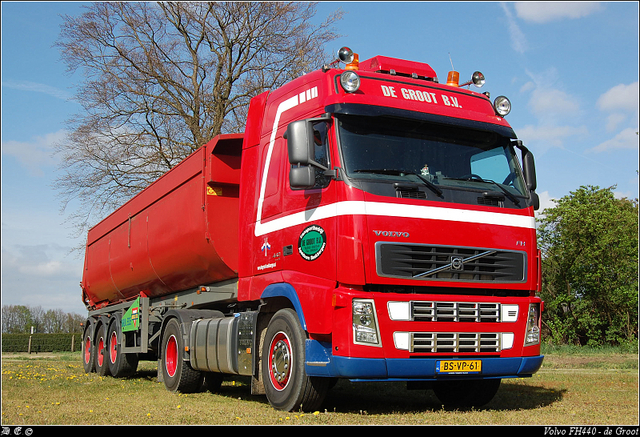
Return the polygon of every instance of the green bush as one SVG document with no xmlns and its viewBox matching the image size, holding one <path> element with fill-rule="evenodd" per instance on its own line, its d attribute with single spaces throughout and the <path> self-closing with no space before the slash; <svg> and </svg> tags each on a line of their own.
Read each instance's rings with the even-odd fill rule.
<svg viewBox="0 0 640 437">
<path fill-rule="evenodd" d="M 77 334 L 2 334 L 2 352 L 29 352 L 29 338 L 31 338 L 31 353 L 44 352 L 72 351 L 72 343 L 76 351 L 80 349 L 80 342 L 81 336 Z"/>
</svg>

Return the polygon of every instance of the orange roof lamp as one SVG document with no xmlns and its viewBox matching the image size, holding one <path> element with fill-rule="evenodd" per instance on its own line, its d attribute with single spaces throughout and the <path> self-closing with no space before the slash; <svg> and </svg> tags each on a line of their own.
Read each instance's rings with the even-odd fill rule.
<svg viewBox="0 0 640 437">
<path fill-rule="evenodd" d="M 458 87 L 467 86 L 473 84 L 477 87 L 482 87 L 485 82 L 485 77 L 481 72 L 477 71 L 473 73 L 471 80 L 468 81 L 462 84 L 459 84 L 459 73 L 456 71 L 449 71 L 446 85 Z"/>
</svg>

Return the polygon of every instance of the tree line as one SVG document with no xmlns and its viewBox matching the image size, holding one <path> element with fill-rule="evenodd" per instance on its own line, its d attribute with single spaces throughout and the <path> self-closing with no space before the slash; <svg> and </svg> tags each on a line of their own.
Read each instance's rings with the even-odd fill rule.
<svg viewBox="0 0 640 437">
<path fill-rule="evenodd" d="M 59 309 L 44 310 L 41 306 L 9 305 L 2 305 L 2 334 L 26 334 L 31 333 L 32 326 L 35 333 L 55 334 L 66 333 L 82 333 L 81 323 L 83 323 L 86 317 L 75 313 L 67 313 Z"/>
</svg>

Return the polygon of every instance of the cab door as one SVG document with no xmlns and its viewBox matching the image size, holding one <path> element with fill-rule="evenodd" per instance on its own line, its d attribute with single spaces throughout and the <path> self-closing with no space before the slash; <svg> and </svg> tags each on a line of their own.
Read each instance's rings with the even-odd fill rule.
<svg viewBox="0 0 640 437">
<path fill-rule="evenodd" d="M 287 155 L 284 160 L 284 180 L 282 205 L 283 215 L 289 217 L 291 225 L 283 229 L 282 242 L 283 246 L 284 268 L 289 276 L 296 277 L 304 281 L 315 281 L 323 279 L 330 281 L 336 281 L 336 213 L 335 182 L 330 176 L 326 176 L 321 169 L 315 167 L 315 183 L 312 188 L 302 189 L 292 189 L 289 180 L 290 166 Z M 332 119 L 313 123 L 314 139 L 314 161 L 327 168 L 331 168 L 330 144 L 335 144 L 332 129 Z"/>
</svg>

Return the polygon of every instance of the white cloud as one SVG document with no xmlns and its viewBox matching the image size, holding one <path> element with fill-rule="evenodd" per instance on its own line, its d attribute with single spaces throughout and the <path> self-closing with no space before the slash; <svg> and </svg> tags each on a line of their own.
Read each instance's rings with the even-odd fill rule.
<svg viewBox="0 0 640 437">
<path fill-rule="evenodd" d="M 531 90 L 535 89 L 535 83 L 532 81 L 528 81 L 520 88 L 520 92 L 523 93 L 527 92 Z"/>
<path fill-rule="evenodd" d="M 606 129 L 610 132 L 616 130 L 620 123 L 624 122 L 625 121 L 627 117 L 625 114 L 615 113 L 608 116 L 607 119 Z"/>
<path fill-rule="evenodd" d="M 563 91 L 551 88 L 536 88 L 532 93 L 529 104 L 534 115 L 540 118 L 563 116 L 575 114 L 580 110 L 580 105 L 577 99 Z"/>
<path fill-rule="evenodd" d="M 61 309 L 66 312 L 84 313 L 84 306 L 81 301 L 81 290 L 79 285 L 82 275 L 83 259 L 75 259 L 69 253 L 70 248 L 53 243 L 49 244 L 23 245 L 2 245 L 2 281 L 1 291 L 3 304 L 10 305 L 20 305 L 41 306 L 45 309 Z"/>
<path fill-rule="evenodd" d="M 603 9 L 599 3 L 587 2 L 519 2 L 514 5 L 518 18 L 539 24 L 562 19 L 575 19 L 584 17 Z"/>
<path fill-rule="evenodd" d="M 523 128 L 518 129 L 518 136 L 524 140 L 527 144 L 538 143 L 537 150 L 544 151 L 551 147 L 564 148 L 564 143 L 568 138 L 578 136 L 584 136 L 588 134 L 588 130 L 586 126 L 564 126 L 542 125 L 534 126 L 529 124 Z"/>
<path fill-rule="evenodd" d="M 604 142 L 593 148 L 588 150 L 588 152 L 600 153 L 605 151 L 618 150 L 622 149 L 625 150 L 638 150 L 638 128 L 627 128 L 620 132 L 615 137 Z"/>
<path fill-rule="evenodd" d="M 19 141 L 11 140 L 2 142 L 2 155 L 14 156 L 32 175 L 39 176 L 43 175 L 43 167 L 55 165 L 57 161 L 53 156 L 54 146 L 57 142 L 61 141 L 66 137 L 67 133 L 64 129 L 59 131 L 41 136 L 34 137 L 29 141 Z"/>
<path fill-rule="evenodd" d="M 525 36 L 517 24 L 515 19 L 513 15 L 505 3 L 499 3 L 503 10 L 507 19 L 509 34 L 511 41 L 511 46 L 516 52 L 521 54 L 525 52 L 528 48 L 528 44 Z"/>
<path fill-rule="evenodd" d="M 7 80 L 2 82 L 2 87 L 6 87 L 12 89 L 26 91 L 43 93 L 56 98 L 67 101 L 71 99 L 72 95 L 68 92 L 52 86 L 40 83 L 25 81 L 19 81 Z"/>
<path fill-rule="evenodd" d="M 62 247 L 56 244 L 43 244 L 30 246 L 22 245 L 16 245 L 9 248 L 4 246 L 2 249 L 2 265 L 3 273 L 10 271 L 33 278 L 35 277 L 42 278 L 63 277 L 67 275 L 80 275 L 82 271 L 77 269 L 77 261 L 66 260 L 70 248 Z"/>
<path fill-rule="evenodd" d="M 536 219 L 540 219 L 544 217 L 543 213 L 545 209 L 552 208 L 556 206 L 556 202 L 554 198 L 553 199 L 548 191 L 545 191 L 538 194 L 540 202 L 540 207 L 535 213 Z"/>
<path fill-rule="evenodd" d="M 613 87 L 600 96 L 597 102 L 597 105 L 600 110 L 607 111 L 631 111 L 637 111 L 639 101 L 638 94 L 639 90 L 638 83 L 637 81 L 628 85 L 620 84 Z"/>
</svg>

